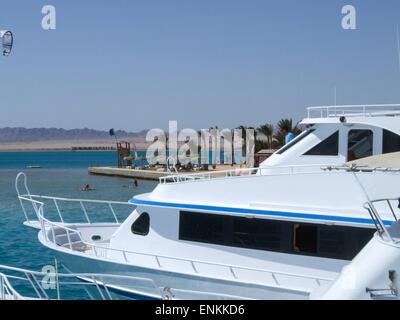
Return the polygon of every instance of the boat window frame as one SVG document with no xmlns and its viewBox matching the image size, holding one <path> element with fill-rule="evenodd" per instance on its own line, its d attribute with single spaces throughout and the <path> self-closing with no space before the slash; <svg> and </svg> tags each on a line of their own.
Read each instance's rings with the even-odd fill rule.
<svg viewBox="0 0 400 320">
<path fill-rule="evenodd" d="M 394 153 L 395 152 L 400 152 L 400 135 L 390 130 L 383 128 L 382 133 L 382 154 Z M 398 150 L 393 149 L 389 150 L 386 149 L 386 148 L 388 141 L 386 140 L 391 138 L 394 138 L 398 140 L 396 142 L 399 146 Z"/>
<path fill-rule="evenodd" d="M 339 156 L 340 137 L 340 133 L 338 129 L 336 131 L 328 136 L 328 137 L 321 141 L 317 144 L 304 153 L 303 156 L 312 156 L 331 157 L 335 157 Z M 319 148 L 323 147 L 328 143 L 329 143 L 331 138 L 334 138 L 336 143 L 334 148 L 332 152 L 333 153 L 314 153 Z"/>
<path fill-rule="evenodd" d="M 375 135 L 374 130 L 370 129 L 358 128 L 353 128 L 355 129 L 350 129 L 347 133 L 347 143 L 346 147 L 347 155 L 347 161 L 354 161 L 366 158 L 374 155 L 374 143 Z M 350 141 L 350 134 L 355 131 L 362 131 L 369 132 L 372 140 L 371 143 L 371 153 L 372 154 L 361 157 L 353 159 L 350 159 L 349 155 L 350 153 L 350 145 L 349 147 Z"/>
<path fill-rule="evenodd" d="M 131 227 L 131 232 L 135 235 L 146 236 L 149 234 L 150 230 L 150 221 L 151 223 L 150 214 L 149 216 L 148 212 L 142 212 L 135 220 L 132 224 Z M 144 231 L 142 231 L 134 230 L 135 224 L 143 223 L 142 220 L 145 219 L 145 222 Z M 140 227 L 143 228 L 143 226 Z"/>
<path fill-rule="evenodd" d="M 312 127 L 307 130 L 303 132 L 294 139 L 277 151 L 276 152 L 275 154 L 281 155 L 291 148 L 299 142 L 301 141 L 316 130 L 316 129 Z"/>
</svg>

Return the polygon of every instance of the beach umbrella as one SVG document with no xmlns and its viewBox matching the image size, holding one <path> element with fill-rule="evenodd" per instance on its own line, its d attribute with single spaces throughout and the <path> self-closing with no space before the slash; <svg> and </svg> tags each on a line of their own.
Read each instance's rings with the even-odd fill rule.
<svg viewBox="0 0 400 320">
<path fill-rule="evenodd" d="M 1 32 L 0 30 L 0 40 L 1 38 L 3 56 L 9 56 L 11 52 L 13 44 L 13 35 L 11 31 L 6 30 L 2 30 Z"/>
</svg>

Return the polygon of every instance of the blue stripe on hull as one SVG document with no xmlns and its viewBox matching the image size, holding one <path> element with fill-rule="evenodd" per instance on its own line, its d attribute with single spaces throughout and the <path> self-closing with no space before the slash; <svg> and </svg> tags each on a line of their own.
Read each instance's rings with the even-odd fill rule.
<svg viewBox="0 0 400 320">
<path fill-rule="evenodd" d="M 371 219 L 351 217 L 347 217 L 328 215 L 307 214 L 303 213 L 285 212 L 274 211 L 253 209 L 245 208 L 237 208 L 214 206 L 201 205 L 187 204 L 183 204 L 142 200 L 134 198 L 129 202 L 135 205 L 143 205 L 163 207 L 183 209 L 199 210 L 206 211 L 216 212 L 235 213 L 243 214 L 266 215 L 273 217 L 277 217 L 296 218 L 314 220 L 329 221 L 344 222 L 348 222 L 360 224 L 374 225 L 373 220 Z M 384 220 L 385 225 L 389 226 L 394 222 L 390 221 Z"/>
</svg>

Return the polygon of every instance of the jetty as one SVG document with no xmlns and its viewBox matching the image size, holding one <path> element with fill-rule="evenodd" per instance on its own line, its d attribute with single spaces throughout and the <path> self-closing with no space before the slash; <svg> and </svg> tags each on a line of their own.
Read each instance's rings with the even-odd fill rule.
<svg viewBox="0 0 400 320">
<path fill-rule="evenodd" d="M 158 181 L 160 178 L 173 175 L 174 173 L 169 172 L 162 168 L 146 168 L 146 169 L 107 167 L 88 167 L 88 174 L 98 175 L 120 177 L 131 178 L 145 180 L 154 180 Z M 179 174 L 183 174 L 211 172 L 221 171 L 235 169 L 245 168 L 244 166 L 236 165 L 218 165 L 214 167 L 210 166 L 209 170 L 202 170 L 186 172 L 179 172 Z"/>
<path fill-rule="evenodd" d="M 132 178 L 146 180 L 159 180 L 160 177 L 171 175 L 171 173 L 164 171 L 160 171 L 149 169 L 129 169 L 125 168 L 107 167 L 88 167 L 88 173 L 95 175 L 112 176 L 119 177 Z"/>
</svg>

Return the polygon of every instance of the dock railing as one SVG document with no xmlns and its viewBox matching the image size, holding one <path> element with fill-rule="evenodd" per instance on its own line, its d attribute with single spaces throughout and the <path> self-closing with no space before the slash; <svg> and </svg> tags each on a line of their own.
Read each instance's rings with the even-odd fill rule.
<svg viewBox="0 0 400 320">
<path fill-rule="evenodd" d="M 307 108 L 307 116 L 309 119 L 314 118 L 323 118 L 340 117 L 344 116 L 348 117 L 357 116 L 369 117 L 376 116 L 400 115 L 400 104 L 379 104 L 375 105 L 347 105 L 329 106 L 325 106 L 311 107 Z"/>
</svg>

